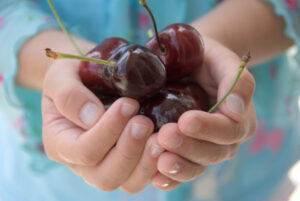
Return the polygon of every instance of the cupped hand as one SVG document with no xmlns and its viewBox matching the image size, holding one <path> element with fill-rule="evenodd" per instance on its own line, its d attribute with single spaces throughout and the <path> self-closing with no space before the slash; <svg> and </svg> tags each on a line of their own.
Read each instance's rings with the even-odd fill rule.
<svg viewBox="0 0 300 201">
<path fill-rule="evenodd" d="M 253 77 L 247 69 L 245 69 L 235 87 L 230 94 L 214 113 L 193 110 L 187 112 L 182 115 L 177 123 L 172 123 L 164 125 L 160 130 L 157 136 L 157 141 L 166 151 L 159 157 L 157 165 L 158 173 L 152 178 L 152 184 L 159 189 L 164 190 L 171 190 L 177 187 L 182 182 L 193 180 L 200 176 L 204 171 L 206 166 L 218 163 L 233 158 L 237 151 L 239 145 L 251 137 L 254 133 L 256 129 L 256 117 L 254 105 L 252 99 L 255 87 L 255 81 Z M 209 96 L 209 101 L 211 106 L 221 99 L 230 87 L 234 80 L 242 61 L 236 54 L 218 42 L 208 37 L 204 37 L 205 46 L 205 59 L 203 65 L 195 75 L 194 80 L 205 89 Z"/>
<path fill-rule="evenodd" d="M 51 159 L 70 167 L 73 171 L 84 179 L 88 183 L 93 185 L 102 190 L 109 191 L 114 190 L 124 184 L 135 169 L 142 155 L 147 140 L 149 136 L 153 131 L 153 124 L 150 119 L 143 116 L 136 115 L 139 109 L 139 105 L 137 101 L 127 98 L 123 98 L 119 99 L 106 111 L 100 100 L 89 90 L 83 85 L 78 74 L 79 65 L 79 61 L 65 59 L 55 61 L 50 67 L 46 75 L 44 82 L 42 102 L 43 128 L 43 141 L 46 153 Z"/>
</svg>

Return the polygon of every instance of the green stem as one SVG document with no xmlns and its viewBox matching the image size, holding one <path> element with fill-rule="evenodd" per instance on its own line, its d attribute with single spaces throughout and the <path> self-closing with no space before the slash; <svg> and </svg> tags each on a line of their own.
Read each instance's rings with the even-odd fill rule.
<svg viewBox="0 0 300 201">
<path fill-rule="evenodd" d="M 85 54 L 73 39 L 67 30 L 58 14 L 56 11 L 56 10 L 52 2 L 52 0 L 48 0 L 48 3 L 59 24 L 61 28 L 68 38 L 73 45 L 82 56 L 85 56 Z"/>
<path fill-rule="evenodd" d="M 116 64 L 115 62 L 109 61 L 98 59 L 82 56 L 73 55 L 69 54 L 55 52 L 48 48 L 46 48 L 45 51 L 46 51 L 46 55 L 51 58 L 56 59 L 75 59 L 83 61 L 93 62 L 96 63 L 110 66 L 114 67 Z"/>
<path fill-rule="evenodd" d="M 210 113 L 214 112 L 217 107 L 227 98 L 234 88 L 238 81 L 243 71 L 246 67 L 246 66 L 250 60 L 251 59 L 250 50 L 247 55 L 243 57 L 243 62 L 239 68 L 235 79 L 231 86 L 224 96 L 207 112 Z"/>
</svg>

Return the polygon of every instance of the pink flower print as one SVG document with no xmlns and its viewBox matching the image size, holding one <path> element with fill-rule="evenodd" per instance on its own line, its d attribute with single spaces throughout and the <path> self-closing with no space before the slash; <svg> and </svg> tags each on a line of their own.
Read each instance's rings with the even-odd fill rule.
<svg viewBox="0 0 300 201">
<path fill-rule="evenodd" d="M 289 9 L 292 10 L 296 10 L 298 8 L 298 4 L 297 0 L 285 0 L 287 4 Z"/>
<path fill-rule="evenodd" d="M 0 28 L 3 26 L 4 22 L 4 17 L 0 17 Z"/>
<path fill-rule="evenodd" d="M 259 125 L 258 129 L 250 146 L 250 150 L 252 154 L 257 154 L 266 148 L 269 148 L 273 153 L 278 152 L 282 145 L 284 138 L 284 132 L 283 130 L 278 128 L 271 131 L 270 132 L 265 129 L 265 122 L 260 122 Z"/>
<path fill-rule="evenodd" d="M 4 80 L 4 77 L 1 73 L 0 75 L 0 84 L 2 84 Z"/>
<path fill-rule="evenodd" d="M 149 25 L 149 20 L 148 16 L 146 12 L 140 12 L 139 15 L 139 25 L 142 27 L 148 27 Z"/>
</svg>

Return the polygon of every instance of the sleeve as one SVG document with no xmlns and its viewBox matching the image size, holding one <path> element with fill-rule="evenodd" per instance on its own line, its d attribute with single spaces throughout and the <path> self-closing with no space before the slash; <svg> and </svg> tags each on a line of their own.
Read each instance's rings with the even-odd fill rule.
<svg viewBox="0 0 300 201">
<path fill-rule="evenodd" d="M 274 7 L 274 12 L 278 15 L 283 17 L 286 23 L 286 25 L 285 32 L 287 36 L 294 40 L 295 44 L 296 44 L 297 58 L 297 63 L 300 63 L 300 12 L 300 0 L 264 0 L 271 3 Z"/>
<path fill-rule="evenodd" d="M 52 28 L 57 27 L 56 21 L 49 16 L 43 12 L 39 6 L 38 1 L 22 0 L 7 0 L 5 1 L 0 1 L 0 39 L 1 43 L 0 50 L 0 76 L 1 90 L 5 93 L 1 93 L 2 102 L 4 100 L 11 106 L 16 107 L 21 106 L 21 104 L 17 97 L 15 87 L 15 76 L 18 70 L 18 54 L 19 50 L 26 40 L 35 35 L 39 32 L 43 30 Z"/>
</svg>

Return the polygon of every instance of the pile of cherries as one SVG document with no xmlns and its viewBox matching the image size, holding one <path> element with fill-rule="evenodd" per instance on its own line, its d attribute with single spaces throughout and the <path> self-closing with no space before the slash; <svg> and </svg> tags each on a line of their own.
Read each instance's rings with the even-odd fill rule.
<svg viewBox="0 0 300 201">
<path fill-rule="evenodd" d="M 182 81 L 200 69 L 203 62 L 204 52 L 204 47 L 199 33 L 191 26 L 184 24 L 172 24 L 164 29 L 159 33 L 160 45 L 155 37 L 146 42 L 146 47 L 132 44 L 125 40 L 120 38 L 109 38 L 103 41 L 85 56 L 116 62 L 114 66 L 110 66 L 86 61 L 81 62 L 79 73 L 84 84 L 100 98 L 107 108 L 118 98 L 123 96 L 133 98 L 139 100 L 141 107 L 139 113 L 148 116 L 154 122 L 156 131 L 164 124 L 170 122 L 176 122 L 183 112 L 194 109 L 208 111 L 208 96 L 201 87 L 189 81 Z M 164 49 L 160 49 L 159 45 Z"/>
<path fill-rule="evenodd" d="M 177 122 L 180 116 L 186 111 L 195 109 L 206 111 L 209 109 L 208 100 L 208 96 L 204 90 L 198 85 L 191 82 L 189 78 L 192 74 L 196 73 L 202 65 L 204 56 L 204 44 L 198 31 L 189 25 L 185 24 L 173 24 L 167 27 L 158 33 L 153 15 L 145 1 L 139 2 L 148 10 L 153 20 L 156 36 L 152 38 L 143 46 L 133 44 L 121 38 L 108 38 L 103 41 L 88 53 L 86 55 L 87 58 L 93 58 L 99 60 L 107 60 L 115 65 L 102 64 L 89 61 L 81 61 L 79 73 L 83 83 L 102 101 L 107 109 L 118 97 L 128 97 L 136 99 L 140 102 L 141 107 L 139 113 L 151 118 L 155 126 L 155 131 L 157 131 L 165 124 L 171 122 Z"/>
</svg>

